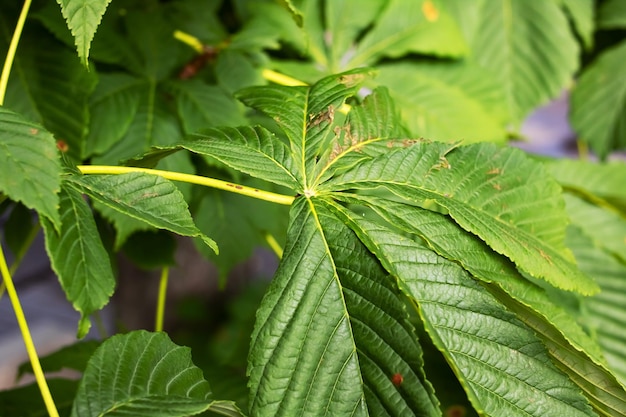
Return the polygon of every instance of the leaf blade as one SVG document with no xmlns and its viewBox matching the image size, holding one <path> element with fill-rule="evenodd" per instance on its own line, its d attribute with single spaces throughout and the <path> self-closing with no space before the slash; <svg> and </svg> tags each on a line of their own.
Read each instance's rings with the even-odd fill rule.
<svg viewBox="0 0 626 417">
<path fill-rule="evenodd" d="M 61 7 L 62 13 L 75 39 L 75 42 L 79 57 L 85 66 L 87 65 L 89 54 L 90 45 L 107 7 L 111 0 L 57 0 Z"/>
<path fill-rule="evenodd" d="M 107 304 L 114 291 L 115 281 L 108 254 L 103 245 L 90 209 L 80 193 L 70 187 L 63 187 L 60 194 L 60 201 L 61 223 L 59 232 L 55 231 L 52 224 L 44 219 L 42 223 L 44 231 L 46 248 L 53 268 L 69 300 L 81 315 L 78 332 L 78 337 L 84 337 L 90 327 L 88 316 L 97 311 Z"/>
<path fill-rule="evenodd" d="M 140 416 L 185 416 L 198 413 L 209 408 L 211 393 L 208 383 L 204 380 L 201 370 L 193 365 L 189 349 L 175 345 L 165 333 L 150 333 L 146 331 L 137 331 L 127 334 L 114 336 L 102 343 L 88 363 L 83 378 L 80 383 L 72 411 L 72 417 L 90 417 L 117 413 Z"/>
<path fill-rule="evenodd" d="M 399 278 L 403 289 L 418 303 L 420 314 L 436 346 L 442 351 L 466 390 L 471 401 L 479 412 L 491 415 L 528 416 L 593 415 L 585 399 L 567 377 L 555 368 L 534 333 L 511 315 L 457 265 L 439 257 L 418 243 L 379 225 L 346 211 L 346 218 L 350 219 L 351 226 L 370 250 L 380 259 L 386 269 Z"/>
<path fill-rule="evenodd" d="M 183 236 L 198 237 L 202 239 L 204 243 L 216 252 L 218 251 L 215 242 L 207 236 L 200 232 L 194 224 L 185 201 L 179 190 L 169 181 L 155 175 L 137 172 L 117 175 L 99 175 L 79 176 L 71 177 L 72 184 L 95 200 L 123 214 L 146 223 L 154 227 L 164 229 Z"/>
<path fill-rule="evenodd" d="M 555 2 L 528 2 L 521 0 L 500 0 L 496 1 L 483 1 L 480 13 L 480 22 L 471 42 L 472 57 L 504 86 L 510 115 L 514 123 L 518 124 L 530 110 L 556 96 L 568 83 L 577 67 L 578 47 L 563 13 Z"/>
<path fill-rule="evenodd" d="M 582 140 L 588 144 L 601 158 L 605 158 L 611 150 L 626 148 L 626 129 L 621 121 L 626 113 L 626 77 L 622 70 L 622 64 L 626 58 L 626 43 L 622 43 L 617 46 L 603 52 L 586 70 L 581 76 L 572 93 L 571 101 L 572 105 L 570 120 L 574 128 Z"/>
<path fill-rule="evenodd" d="M 549 294 L 521 276 L 511 263 L 493 252 L 482 242 L 463 230 L 444 215 L 392 202 L 382 202 L 358 197 L 355 201 L 365 203 L 379 214 L 387 221 L 407 233 L 416 234 L 441 256 L 458 263 L 476 278 L 484 282 L 483 286 L 501 303 L 517 315 L 519 319 L 536 332 L 561 370 L 568 374 L 583 391 L 594 408 L 619 414 L 626 412 L 626 391 L 617 381 L 610 369 L 598 344 L 580 326 L 573 316 L 552 300 L 553 294 Z M 616 312 L 612 317 L 620 317 Z M 595 297 L 584 300 L 593 301 Z"/>
<path fill-rule="evenodd" d="M 20 201 L 29 208 L 37 210 L 40 214 L 51 221 L 56 228 L 60 228 L 61 219 L 58 213 L 60 182 L 61 167 L 58 158 L 58 154 L 53 136 L 39 125 L 29 122 L 19 115 L 1 106 L 0 111 L 0 152 L 2 159 L 0 166 L 0 190 L 14 200 Z"/>
<path fill-rule="evenodd" d="M 418 205 L 433 202 L 446 209 L 449 214 L 463 228 L 481 237 L 491 248 L 513 260 L 519 267 L 533 276 L 542 278 L 559 288 L 590 294 L 598 290 L 597 285 L 577 269 L 573 263 L 573 256 L 564 244 L 567 219 L 558 184 L 549 178 L 541 165 L 526 158 L 522 152 L 508 148 L 499 149 L 493 144 L 478 144 L 454 148 L 444 144 L 417 142 L 404 144 L 401 140 L 397 149 L 378 156 L 332 179 L 323 185 L 322 190 L 339 191 L 355 188 L 364 189 L 382 186 L 404 200 Z"/>
</svg>

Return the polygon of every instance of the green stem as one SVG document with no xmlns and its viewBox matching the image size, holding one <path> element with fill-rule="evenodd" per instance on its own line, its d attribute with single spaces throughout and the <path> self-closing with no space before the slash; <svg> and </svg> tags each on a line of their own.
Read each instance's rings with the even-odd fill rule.
<svg viewBox="0 0 626 417">
<path fill-rule="evenodd" d="M 4 100 L 8 83 L 9 76 L 17 48 L 21 35 L 31 2 L 31 0 L 25 0 L 11 42 L 8 49 L 2 73 L 0 76 L 0 106 L 4 105 Z"/>
<path fill-rule="evenodd" d="M 576 141 L 577 146 L 580 160 L 585 161 L 589 160 L 589 149 L 586 143 L 579 139 L 579 140 Z"/>
<path fill-rule="evenodd" d="M 31 364 L 38 386 L 50 417 L 60 417 L 53 400 L 42 369 L 24 314 L 7 265 L 2 247 L 0 245 L 0 272 L 6 285 L 6 289 L 9 297 L 21 331 L 23 339 Z"/>
<path fill-rule="evenodd" d="M 163 326 L 166 296 L 169 274 L 169 267 L 164 267 L 161 274 L 160 281 L 155 322 L 155 331 L 159 332 L 163 331 Z"/>
<path fill-rule="evenodd" d="M 211 178 L 194 175 L 175 172 L 151 169 L 132 167 L 82 165 L 77 168 L 84 174 L 121 174 L 133 172 L 142 172 L 163 177 L 170 180 L 196 184 L 219 189 L 279 204 L 287 205 L 291 205 L 295 197 L 275 193 Z"/>
<path fill-rule="evenodd" d="M 270 247 L 274 252 L 277 255 L 278 259 L 282 259 L 283 253 L 283 249 L 275 238 L 271 233 L 267 232 L 266 232 L 264 236 L 266 241 Z"/>
</svg>

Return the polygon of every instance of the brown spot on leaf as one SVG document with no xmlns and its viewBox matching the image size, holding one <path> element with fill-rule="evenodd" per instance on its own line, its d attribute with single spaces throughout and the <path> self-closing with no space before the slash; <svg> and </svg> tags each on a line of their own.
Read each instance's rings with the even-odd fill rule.
<svg viewBox="0 0 626 417">
<path fill-rule="evenodd" d="M 545 259 L 551 264 L 552 264 L 551 257 L 547 254 L 541 249 L 539 249 L 540 256 Z"/>
<path fill-rule="evenodd" d="M 402 142 L 402 146 L 406 148 L 415 144 L 419 142 L 421 140 L 417 139 L 403 139 Z"/>
<path fill-rule="evenodd" d="M 500 191 L 501 191 L 502 188 L 500 184 L 496 183 L 495 183 L 491 185 L 493 186 L 492 187 L 497 190 Z"/>
<path fill-rule="evenodd" d="M 365 74 L 358 73 L 356 74 L 348 74 L 342 75 L 340 76 L 338 81 L 342 84 L 349 88 L 359 84 L 366 78 Z"/>
<path fill-rule="evenodd" d="M 465 417 L 466 415 L 466 409 L 464 406 L 458 405 L 453 405 L 449 407 L 448 407 L 445 412 L 445 417 Z"/>
<path fill-rule="evenodd" d="M 39 130 L 35 128 L 32 128 L 29 130 L 30 134 L 35 135 L 39 132 Z"/>
<path fill-rule="evenodd" d="M 64 140 L 60 139 L 56 142 L 57 149 L 58 148 L 61 152 L 65 153 L 69 150 L 69 146 Z"/>
<path fill-rule="evenodd" d="M 401 373 L 396 373 L 392 376 L 391 380 L 392 382 L 396 387 L 401 385 L 402 384 L 404 379 Z"/>
<path fill-rule="evenodd" d="M 487 175 L 497 175 L 502 174 L 503 170 L 499 168 L 495 168 L 488 171 L 487 170 Z"/>
<path fill-rule="evenodd" d="M 433 22 L 437 20 L 439 16 L 439 11 L 436 7 L 431 0 L 426 0 L 422 5 L 422 11 L 424 15 L 429 22 Z"/>
<path fill-rule="evenodd" d="M 334 119 L 334 115 L 335 109 L 333 105 L 329 105 L 327 110 L 318 114 L 311 114 L 309 123 L 308 128 L 314 127 L 324 122 L 332 123 Z"/>
</svg>

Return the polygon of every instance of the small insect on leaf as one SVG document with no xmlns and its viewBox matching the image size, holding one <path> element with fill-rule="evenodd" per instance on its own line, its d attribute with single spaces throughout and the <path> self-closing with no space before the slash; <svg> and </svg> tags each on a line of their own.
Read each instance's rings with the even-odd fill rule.
<svg viewBox="0 0 626 417">
<path fill-rule="evenodd" d="M 391 380 L 392 382 L 396 387 L 401 385 L 402 384 L 404 379 L 401 373 L 396 373 L 392 376 Z"/>
</svg>

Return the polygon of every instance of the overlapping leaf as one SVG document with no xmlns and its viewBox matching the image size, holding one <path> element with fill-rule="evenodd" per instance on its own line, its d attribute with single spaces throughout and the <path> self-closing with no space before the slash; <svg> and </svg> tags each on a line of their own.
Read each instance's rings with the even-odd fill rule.
<svg viewBox="0 0 626 417">
<path fill-rule="evenodd" d="M 487 415 L 528 416 L 589 416 L 593 415 L 585 399 L 572 382 L 553 365 L 545 348 L 530 329 L 508 312 L 459 266 L 440 257 L 422 245 L 336 205 L 335 209 L 388 271 L 399 279 L 401 288 L 415 300 L 426 329 L 434 342 L 451 364 L 477 410 Z"/>
<path fill-rule="evenodd" d="M 107 304 L 114 290 L 115 281 L 109 257 L 102 244 L 91 210 L 83 198 L 82 194 L 71 187 L 64 187 L 60 192 L 61 199 L 60 203 L 61 223 L 60 232 L 57 232 L 51 223 L 47 221 L 43 221 L 47 251 L 49 255 L 52 267 L 59 278 L 61 285 L 74 308 L 81 313 L 81 320 L 78 330 L 78 337 L 84 337 L 89 329 L 89 315 L 100 309 Z"/>
<path fill-rule="evenodd" d="M 283 130 L 287 136 L 296 166 L 298 177 L 305 188 L 309 186 L 311 181 L 309 177 L 314 167 L 314 160 L 322 150 L 322 146 L 329 141 L 328 135 L 331 129 L 335 113 L 348 97 L 355 95 L 360 86 L 371 73 L 371 69 L 359 69 L 324 78 L 311 87 L 289 87 L 277 86 L 255 87 L 241 91 L 238 95 L 245 104 L 264 113 L 273 119 Z"/>
<path fill-rule="evenodd" d="M 367 161 L 323 184 L 323 190 L 369 189 L 376 187 L 384 187 L 401 198 L 419 204 L 431 201 L 445 208 L 461 227 L 479 236 L 497 252 L 506 255 L 525 271 L 536 277 L 543 278 L 557 287 L 589 294 L 597 291 L 597 285 L 578 270 L 573 263 L 573 257 L 564 244 L 566 218 L 558 185 L 548 178 L 542 166 L 529 160 L 519 151 L 508 148 L 498 149 L 493 145 L 474 145 L 453 149 L 449 145 L 434 143 L 397 141 L 398 148 Z"/>
<path fill-rule="evenodd" d="M 291 415 L 302 412 L 313 415 L 367 415 L 367 409 L 374 415 L 438 415 L 437 404 L 422 371 L 421 351 L 393 279 L 389 277 L 343 222 L 330 212 L 323 201 L 299 198 L 293 206 L 287 245 L 282 263 L 259 311 L 251 347 L 249 368 L 251 392 L 251 411 L 253 415 Z M 393 377 L 397 372 L 404 379 L 394 384 Z"/>
<path fill-rule="evenodd" d="M 571 315 L 553 301 L 547 293 L 521 276 L 515 268 L 503 257 L 493 252 L 482 242 L 460 228 L 445 215 L 415 208 L 411 206 L 375 199 L 360 197 L 352 197 L 345 201 L 366 204 L 387 221 L 406 233 L 417 235 L 441 256 L 458 263 L 473 276 L 487 283 L 485 287 L 523 322 L 535 331 L 559 366 L 583 391 L 595 409 L 607 411 L 611 414 L 626 412 L 626 392 L 609 369 L 599 346 L 583 330 Z"/>
<path fill-rule="evenodd" d="M 202 371 L 192 363 L 190 349 L 175 345 L 165 333 L 150 333 L 143 330 L 123 335 L 116 335 L 105 341 L 96 351 L 90 360 L 80 383 L 72 411 L 72 417 L 83 417 L 117 415 L 180 417 L 193 415 L 216 406 L 222 407 L 232 415 L 239 415 L 235 407 L 227 403 L 218 404 L 211 400 L 211 393 L 209 385 L 203 378 Z M 113 362 L 109 358 L 117 358 Z"/>
<path fill-rule="evenodd" d="M 619 260 L 606 251 L 596 245 L 583 231 L 580 227 L 571 226 L 568 235 L 568 242 L 576 256 L 581 268 L 596 279 L 603 291 L 593 297 L 584 300 L 584 309 L 583 320 L 588 323 L 597 338 L 600 345 L 608 362 L 619 377 L 622 384 L 626 386 L 626 340 L 623 329 L 626 324 L 626 279 L 626 265 L 623 260 Z"/>
<path fill-rule="evenodd" d="M 27 121 L 21 116 L 4 107 L 0 107 L 0 191 L 16 201 L 20 201 L 29 208 L 37 210 L 40 214 L 52 222 L 55 228 L 60 228 L 61 222 L 58 212 L 59 198 L 61 168 L 54 139 L 50 133 L 37 124 Z"/>
</svg>

